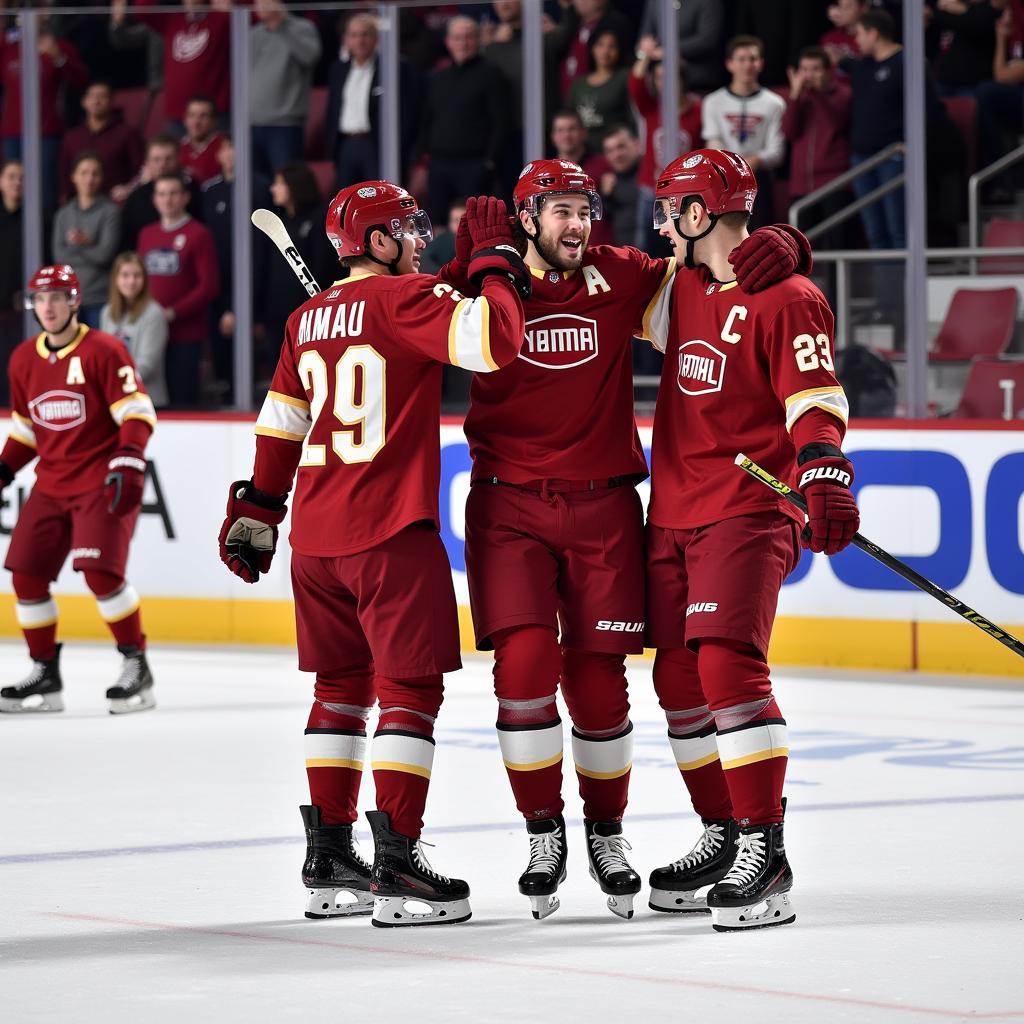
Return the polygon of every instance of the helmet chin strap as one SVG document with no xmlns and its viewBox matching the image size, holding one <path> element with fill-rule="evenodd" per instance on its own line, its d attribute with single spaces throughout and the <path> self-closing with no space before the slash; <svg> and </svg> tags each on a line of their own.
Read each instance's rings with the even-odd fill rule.
<svg viewBox="0 0 1024 1024">
<path fill-rule="evenodd" d="M 397 253 L 394 259 L 390 261 L 380 260 L 372 254 L 370 244 L 370 235 L 372 231 L 382 229 L 378 227 L 367 229 L 364 245 L 365 255 L 369 260 L 388 269 L 390 276 L 400 276 L 399 266 L 404 254 L 404 237 L 397 239 L 390 235 L 386 236 L 396 243 Z"/>
<path fill-rule="evenodd" d="M 528 237 L 533 244 L 539 256 L 554 269 L 559 269 L 555 261 L 557 257 L 553 251 L 549 251 L 545 245 L 541 242 L 541 234 L 539 222 L 539 217 L 532 217 L 531 220 L 535 229 L 535 234 Z"/>
<path fill-rule="evenodd" d="M 69 327 L 76 316 L 78 311 L 78 307 L 74 307 L 71 311 L 65 323 L 55 332 L 48 332 L 33 308 L 33 315 L 38 325 L 48 337 L 52 338 L 56 335 L 60 335 Z"/>
<path fill-rule="evenodd" d="M 702 232 L 694 236 L 687 235 L 680 228 L 680 217 L 675 217 L 675 226 L 679 235 L 686 240 L 686 250 L 684 262 L 686 268 L 692 270 L 699 267 L 694 258 L 695 243 L 709 234 L 715 227 L 719 219 L 717 214 L 707 213 L 709 220 L 709 226 Z"/>
</svg>

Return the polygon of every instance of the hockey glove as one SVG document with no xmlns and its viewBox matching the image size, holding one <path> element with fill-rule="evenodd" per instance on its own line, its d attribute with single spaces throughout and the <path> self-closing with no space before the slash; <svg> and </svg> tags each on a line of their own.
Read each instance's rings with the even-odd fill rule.
<svg viewBox="0 0 1024 1024">
<path fill-rule="evenodd" d="M 808 522 L 800 535 L 803 546 L 813 551 L 833 555 L 847 547 L 860 525 L 859 511 L 851 489 L 854 476 L 853 467 L 839 448 L 827 443 L 812 443 L 804 446 L 798 454 L 797 463 L 800 472 L 798 488 L 807 502 Z"/>
<path fill-rule="evenodd" d="M 532 280 L 530 272 L 515 245 L 511 224 L 504 202 L 492 197 L 472 197 L 467 200 L 467 209 L 464 218 L 472 246 L 468 269 L 468 277 L 478 288 L 487 274 L 499 274 L 507 278 L 525 301 L 530 297 L 532 290 Z M 459 243 L 457 238 L 456 242 L 457 252 Z"/>
<path fill-rule="evenodd" d="M 740 287 L 746 292 L 753 293 L 760 291 L 796 273 L 809 274 L 812 264 L 812 255 L 809 241 L 799 230 L 789 225 L 778 224 L 758 229 L 729 254 L 729 260 L 735 270 Z"/>
<path fill-rule="evenodd" d="M 137 448 L 122 447 L 116 450 L 108 465 L 108 473 L 104 481 L 105 494 L 108 500 L 108 511 L 119 517 L 125 517 L 139 510 L 142 502 L 146 468 L 147 463 L 143 451 Z"/>
<path fill-rule="evenodd" d="M 219 534 L 220 557 L 229 570 L 247 583 L 256 583 L 261 575 L 269 570 L 276 547 L 279 525 L 286 515 L 286 496 L 273 496 L 256 489 L 251 481 L 235 481 L 231 486 L 225 518 Z"/>
</svg>

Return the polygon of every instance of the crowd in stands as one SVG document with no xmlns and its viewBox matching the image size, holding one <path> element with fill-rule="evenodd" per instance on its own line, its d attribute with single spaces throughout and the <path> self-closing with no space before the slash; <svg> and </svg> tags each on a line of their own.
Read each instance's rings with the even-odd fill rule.
<svg viewBox="0 0 1024 1024">
<path fill-rule="evenodd" d="M 381 75 L 376 15 L 358 2 L 313 12 L 280 0 L 182 0 L 182 12 L 166 13 L 152 0 L 101 0 L 96 14 L 50 12 L 40 20 L 38 43 L 46 258 L 74 264 L 84 287 L 82 319 L 126 338 L 159 407 L 216 406 L 232 402 L 234 143 L 230 135 L 230 9 L 250 9 L 252 193 L 245 203 L 276 208 L 322 284 L 339 273 L 322 228 L 324 209 L 338 186 L 379 176 Z M 888 159 L 807 210 L 800 226 L 810 227 L 903 171 L 903 67 L 900 0 L 686 0 L 679 13 L 680 67 L 665 80 L 658 0 L 546 0 L 543 18 L 543 57 L 548 154 L 578 162 L 599 182 L 607 216 L 594 224 L 592 243 L 632 244 L 661 254 L 650 216 L 656 173 L 666 160 L 659 99 L 667 87 L 679 94 L 678 149 L 719 146 L 745 154 L 761 182 L 754 225 L 785 218 L 790 204 L 896 143 Z M 523 159 L 521 0 L 409 7 L 400 11 L 400 150 L 405 184 L 420 197 L 436 228 L 423 269 L 439 267 L 452 254 L 452 234 L 467 195 L 493 191 L 508 198 Z M 955 244 L 967 173 L 1020 144 L 1024 125 L 1024 0 L 925 0 L 930 242 Z M 0 168 L 0 361 L 21 338 L 22 60 L 18 17 L 3 16 L 0 116 L 4 162 Z M 254 234 L 254 351 L 257 378 L 269 375 L 287 316 L 306 294 L 270 247 Z M 815 241 L 817 247 L 899 248 L 905 239 L 900 189 Z M 892 275 L 878 279 L 883 307 Z M 1013 180 L 992 182 L 996 200 Z"/>
</svg>

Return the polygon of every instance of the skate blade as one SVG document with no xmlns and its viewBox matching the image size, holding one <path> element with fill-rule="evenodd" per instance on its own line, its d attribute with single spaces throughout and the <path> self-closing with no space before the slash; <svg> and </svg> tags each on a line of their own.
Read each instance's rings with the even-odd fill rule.
<svg viewBox="0 0 1024 1024">
<path fill-rule="evenodd" d="M 532 915 L 535 920 L 542 920 L 553 914 L 560 906 L 560 901 L 556 895 L 552 894 L 551 895 L 531 896 L 530 899 Z"/>
<path fill-rule="evenodd" d="M 375 900 L 371 924 L 376 927 L 397 927 L 454 924 L 469 920 L 472 915 L 468 898 L 449 901 L 429 901 L 414 897 L 390 896 L 377 896 Z"/>
<path fill-rule="evenodd" d="M 343 887 L 341 888 L 308 888 L 305 917 L 311 919 L 324 919 L 336 917 L 365 916 L 372 913 L 374 905 L 374 897 L 369 891 Z"/>
<path fill-rule="evenodd" d="M 115 715 L 132 713 L 155 708 L 156 702 L 150 689 L 128 698 L 109 698 L 110 702 L 109 713 Z"/>
<path fill-rule="evenodd" d="M 749 906 L 727 907 L 711 907 L 713 929 L 717 931 L 736 931 L 782 925 L 794 922 L 796 918 L 795 909 L 792 904 L 789 892 L 774 894 L 763 900 Z"/>
<path fill-rule="evenodd" d="M 42 694 L 36 694 L 23 698 L 0 698 L 0 713 L 23 714 L 63 712 L 64 704 L 60 692 L 46 695 Z"/>
<path fill-rule="evenodd" d="M 685 914 L 709 914 L 711 909 L 707 906 L 706 897 L 711 885 L 690 891 L 676 891 L 651 888 L 649 898 L 649 909 L 664 913 Z"/>
<path fill-rule="evenodd" d="M 608 894 L 607 907 L 613 914 L 622 919 L 627 920 L 632 919 L 634 913 L 633 906 L 634 897 L 639 890 L 639 885 L 635 893 L 623 894 Z M 589 873 L 594 880 L 598 881 L 596 873 L 591 866 Z"/>
</svg>

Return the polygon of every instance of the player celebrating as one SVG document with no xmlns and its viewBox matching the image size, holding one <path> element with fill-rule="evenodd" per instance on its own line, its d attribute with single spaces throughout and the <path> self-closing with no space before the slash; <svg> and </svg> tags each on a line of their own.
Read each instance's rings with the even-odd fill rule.
<svg viewBox="0 0 1024 1024">
<path fill-rule="evenodd" d="M 734 277 L 728 254 L 744 240 L 758 185 L 746 161 L 734 154 L 706 148 L 674 161 L 658 177 L 654 223 L 688 267 L 701 266 L 701 274 L 677 274 L 671 296 L 654 313 L 658 334 L 668 327 L 664 366 L 654 423 L 651 503 L 647 531 L 647 607 L 649 644 L 657 648 L 653 681 L 669 725 L 670 742 L 695 809 L 705 823 L 701 839 L 689 854 L 651 874 L 651 907 L 676 912 L 711 910 L 715 929 L 730 930 L 788 923 L 796 918 L 789 896 L 793 878 L 783 846 L 783 784 L 788 754 L 787 727 L 772 693 L 766 656 L 780 587 L 799 559 L 798 535 L 813 550 L 834 554 L 848 545 L 859 525 L 859 513 L 851 490 L 853 467 L 840 450 L 849 407 L 832 362 L 833 315 L 820 291 L 806 277 L 794 276 L 753 295 Z M 790 504 L 751 482 L 733 463 L 741 451 L 782 479 L 797 480 L 808 505 L 808 525 Z M 696 891 L 713 884 L 705 902 Z"/>
<path fill-rule="evenodd" d="M 13 531 L 4 566 L 12 573 L 18 620 L 35 666 L 25 680 L 0 690 L 0 712 L 43 712 L 63 710 L 57 629 L 58 611 L 49 591 L 69 554 L 88 585 L 123 657 L 122 673 L 106 693 L 113 715 L 154 707 L 153 679 L 146 660 L 138 593 L 124 578 L 131 537 L 141 506 L 146 465 L 144 451 L 156 421 L 154 407 L 121 340 L 77 322 L 81 293 L 78 277 L 68 264 L 41 267 L 27 283 L 26 302 L 43 331 L 16 348 L 9 363 L 12 416 L 11 432 L 0 456 L 0 491 L 12 482 L 16 473 L 38 456 L 36 482 Z"/>
<path fill-rule="evenodd" d="M 649 337 L 648 316 L 671 283 L 676 260 L 652 259 L 635 248 L 587 247 L 593 221 L 602 215 L 595 181 L 570 161 L 542 160 L 526 165 L 513 194 L 534 288 L 526 307 L 526 338 L 518 359 L 497 373 L 473 378 L 466 431 L 473 460 L 472 487 L 466 509 L 466 561 L 477 648 L 495 650 L 494 683 L 498 702 L 497 735 L 518 809 L 526 819 L 531 855 L 518 887 L 531 901 L 534 918 L 546 917 L 559 906 L 555 893 L 565 875 L 566 845 L 562 794 L 562 728 L 555 702 L 559 682 L 573 722 L 572 747 L 584 810 L 589 867 L 615 914 L 629 919 L 640 879 L 627 860 L 622 826 L 632 757 L 632 736 L 624 664 L 625 655 L 642 651 L 644 622 L 643 528 L 641 504 L 634 485 L 648 475 L 633 416 L 631 340 L 636 332 Z M 792 272 L 801 260 L 797 238 L 775 227 L 758 232 L 734 254 L 738 270 L 752 291 Z M 470 248 L 467 232 L 459 231 L 456 259 L 441 274 L 459 283 Z"/>
<path fill-rule="evenodd" d="M 524 316 L 515 285 L 528 291 L 530 277 L 513 245 L 505 205 L 495 199 L 468 200 L 466 217 L 473 250 L 467 273 L 481 297 L 468 299 L 434 277 L 417 275 L 421 253 L 431 236 L 429 219 L 405 190 L 382 180 L 343 188 L 328 208 L 326 230 L 350 276 L 303 304 L 290 316 L 273 382 L 258 418 L 253 480 L 233 483 L 220 537 L 221 557 L 232 571 L 250 583 L 269 568 L 288 493 L 298 470 L 290 539 L 300 669 L 316 673 L 315 696 L 306 732 L 306 761 L 312 805 L 301 808 L 308 840 L 302 879 L 309 889 L 307 917 L 328 917 L 373 911 L 374 926 L 459 923 L 470 918 L 468 885 L 432 871 L 418 842 L 434 753 L 433 727 L 442 699 L 442 674 L 461 667 L 456 604 L 449 563 L 438 533 L 439 432 L 442 362 L 486 373 L 514 359 L 523 339 Z M 378 811 L 368 813 L 376 846 L 372 872 L 355 851 L 352 831 L 366 743 L 366 722 L 375 700 L 381 705 L 372 761 Z M 430 907 L 428 914 L 411 909 L 410 901 Z"/>
</svg>

